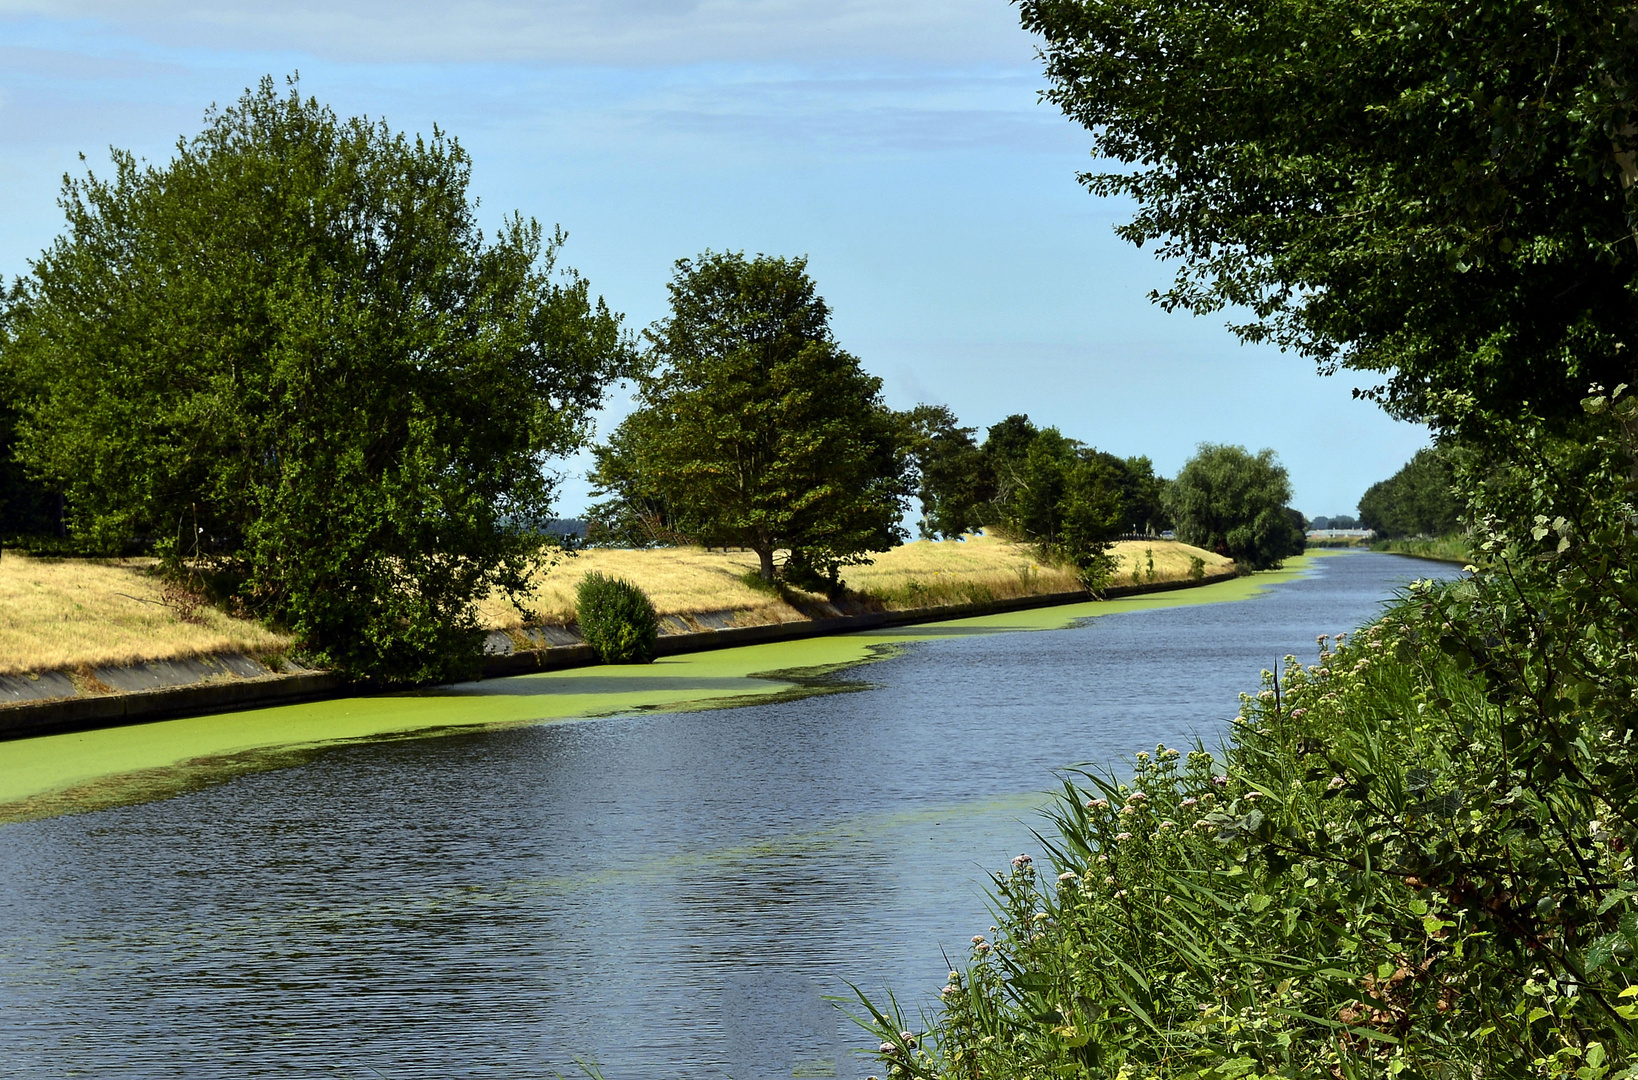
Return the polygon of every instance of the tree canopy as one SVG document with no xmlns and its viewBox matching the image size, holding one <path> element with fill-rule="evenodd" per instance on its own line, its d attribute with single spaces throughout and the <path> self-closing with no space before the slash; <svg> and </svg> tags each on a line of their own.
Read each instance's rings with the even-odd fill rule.
<svg viewBox="0 0 1638 1080">
<path fill-rule="evenodd" d="M 521 593 L 553 490 L 548 461 L 582 444 L 606 383 L 629 363 L 630 348 L 614 316 L 578 276 L 553 271 L 562 239 L 515 215 L 485 237 L 467 194 L 471 162 L 457 142 L 440 132 L 415 140 L 363 119 L 344 120 L 292 87 L 282 96 L 268 78 L 229 108 L 210 110 L 200 135 L 177 143 L 174 160 L 156 167 L 116 150 L 113 175 L 64 180 L 67 231 L 37 259 L 11 295 L 1 381 L 17 394 L 17 456 L 33 473 L 66 491 L 70 529 L 104 547 L 145 536 L 172 558 L 210 566 L 234 603 L 288 625 L 321 661 L 361 675 L 441 679 L 472 663 L 480 636 L 472 602 L 494 591 Z"/>
<path fill-rule="evenodd" d="M 1228 0 L 1020 0 L 1023 25 L 1040 36 L 1051 101 L 1090 131 L 1095 154 L 1109 165 L 1082 178 L 1095 194 L 1132 197 L 1139 209 L 1120 234 L 1181 264 L 1174 285 L 1158 298 L 1165 307 L 1209 313 L 1234 304 L 1251 310 L 1240 334 L 1385 377 L 1378 396 L 1398 415 L 1448 421 L 1457 398 L 1509 413 L 1526 401 L 1545 415 L 1574 414 L 1589 382 L 1632 383 L 1638 334 L 1638 114 L 1638 39 L 1631 5 L 1566 0 L 1480 3 L 1445 0 Z"/>
<path fill-rule="evenodd" d="M 1436 449 L 1423 449 L 1393 476 L 1370 487 L 1358 502 L 1363 526 L 1386 538 L 1414 536 L 1442 537 L 1454 534 L 1460 526 L 1463 503 L 1453 492 L 1456 478 L 1448 455 Z"/>
<path fill-rule="evenodd" d="M 1229 557 L 1252 569 L 1276 568 L 1285 557 L 1302 553 L 1306 544 L 1301 515 L 1287 508 L 1291 495 L 1288 474 L 1271 449 L 1265 449 L 1253 455 L 1240 446 L 1201 444 L 1196 455 L 1187 462 L 1169 488 L 1168 499 L 1179 540 Z"/>
<path fill-rule="evenodd" d="M 830 311 L 806 271 L 806 260 L 707 252 L 695 260 L 679 260 L 670 286 L 670 314 L 647 331 L 649 367 L 639 379 L 639 408 L 622 423 L 599 458 L 592 478 L 599 491 L 615 496 L 598 511 L 605 520 L 632 516 L 635 500 L 664 517 L 668 529 L 701 543 L 743 545 L 758 554 L 763 578 L 775 579 L 777 551 L 788 552 L 784 575 L 797 583 L 837 585 L 840 566 L 867 561 L 869 552 L 887 550 L 904 539 L 899 523 L 909 491 L 901 421 L 881 402 L 881 383 L 835 342 L 829 323 Z"/>
<path fill-rule="evenodd" d="M 922 514 L 917 527 L 924 538 L 956 538 L 985 524 L 985 506 L 993 496 L 993 477 L 973 436 L 977 429 L 962 426 L 947 406 L 922 404 L 903 415 L 906 430 L 903 436 L 913 468 Z"/>
</svg>

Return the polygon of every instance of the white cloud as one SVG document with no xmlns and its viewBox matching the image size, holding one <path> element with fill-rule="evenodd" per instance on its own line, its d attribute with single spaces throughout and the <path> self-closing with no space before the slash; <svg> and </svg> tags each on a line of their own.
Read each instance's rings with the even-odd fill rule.
<svg viewBox="0 0 1638 1080">
<path fill-rule="evenodd" d="M 663 65 L 720 62 L 815 61 L 887 57 L 951 63 L 1027 62 L 1032 48 L 1007 0 L 548 0 L 532 3 L 521 0 L 293 0 L 283 3 L 200 3 L 195 0 L 150 0 L 138 6 L 119 0 L 0 0 L 0 15 L 95 20 L 165 47 L 296 50 L 339 61 L 542 62 L 605 65 Z"/>
</svg>

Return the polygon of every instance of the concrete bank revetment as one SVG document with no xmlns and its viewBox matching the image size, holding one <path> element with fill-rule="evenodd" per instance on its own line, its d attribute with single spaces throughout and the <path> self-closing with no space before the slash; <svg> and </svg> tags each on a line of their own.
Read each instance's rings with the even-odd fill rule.
<svg viewBox="0 0 1638 1080">
<path fill-rule="evenodd" d="M 1061 628 L 1087 618 L 1137 610 L 1242 600 L 1306 572 L 1310 558 L 1288 560 L 1286 568 L 1191 589 L 911 626 L 894 627 L 664 657 L 649 665 L 583 667 L 427 690 L 318 701 L 0 742 L 0 823 L 165 797 L 241 774 L 293 765 L 329 747 L 361 742 L 433 736 L 527 724 L 568 721 L 644 711 L 718 707 L 828 691 L 825 674 L 883 657 L 902 644 L 956 633 L 1029 631 Z"/>
</svg>

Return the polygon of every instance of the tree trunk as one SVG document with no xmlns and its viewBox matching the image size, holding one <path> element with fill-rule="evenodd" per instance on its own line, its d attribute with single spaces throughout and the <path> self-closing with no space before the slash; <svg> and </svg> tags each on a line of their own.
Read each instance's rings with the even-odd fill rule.
<svg viewBox="0 0 1638 1080">
<path fill-rule="evenodd" d="M 760 562 L 759 573 L 763 580 L 771 583 L 774 579 L 774 572 L 773 550 L 771 546 L 758 546 L 753 549 L 758 554 Z"/>
</svg>

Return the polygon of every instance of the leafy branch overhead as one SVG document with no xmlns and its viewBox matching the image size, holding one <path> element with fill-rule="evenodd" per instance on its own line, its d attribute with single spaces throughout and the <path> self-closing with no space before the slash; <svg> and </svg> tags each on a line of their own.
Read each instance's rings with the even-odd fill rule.
<svg viewBox="0 0 1638 1080">
<path fill-rule="evenodd" d="M 1095 156 L 1113 165 L 1082 177 L 1094 194 L 1129 196 L 1138 208 L 1120 235 L 1180 264 L 1162 305 L 1205 314 L 1236 305 L 1252 314 L 1236 328 L 1247 340 L 1265 340 L 1384 378 L 1379 396 L 1398 416 L 1445 417 L 1437 392 L 1460 391 L 1490 409 L 1528 400 L 1551 417 L 1571 416 L 1588 383 L 1632 382 L 1638 302 L 1638 32 L 1630 4 L 1519 0 L 1294 0 L 1201 4 L 1186 0 L 1020 0 L 1023 25 L 1039 37 L 1048 83 L 1045 97 L 1089 131 Z"/>
</svg>

